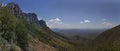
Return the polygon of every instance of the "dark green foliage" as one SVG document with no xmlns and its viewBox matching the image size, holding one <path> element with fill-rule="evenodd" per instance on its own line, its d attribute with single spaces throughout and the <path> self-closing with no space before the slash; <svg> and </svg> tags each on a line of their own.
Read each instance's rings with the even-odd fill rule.
<svg viewBox="0 0 120 51">
<path fill-rule="evenodd" d="M 16 22 L 16 18 L 11 14 L 10 13 L 9 9 L 5 8 L 7 7 L 3 7 L 1 8 L 0 9 L 0 20 L 1 30 L 0 31 L 2 32 L 2 36 L 7 40 L 10 42 L 13 42 L 15 39 L 15 32 Z"/>
<path fill-rule="evenodd" d="M 28 38 L 27 29 L 25 28 L 25 24 L 24 26 L 21 22 L 18 21 L 17 23 L 16 32 L 17 40 L 17 44 L 24 50 L 22 51 L 27 51 L 26 47 L 28 47 Z"/>
<path fill-rule="evenodd" d="M 120 51 L 120 25 L 118 26 L 117 26 L 104 32 L 101 34 L 92 42 L 94 42 L 93 46 L 94 44 L 94 47 L 97 47 L 96 51 Z M 96 48 L 94 48 L 94 49 L 95 49 Z"/>
<path fill-rule="evenodd" d="M 11 44 L 11 49 L 13 49 L 12 44 L 16 44 L 15 45 L 20 47 L 23 51 L 29 51 L 29 48 L 28 43 L 29 45 L 31 41 L 30 40 L 30 39 L 35 40 L 33 39 L 38 39 L 39 41 L 45 43 L 43 44 L 49 45 L 55 48 L 60 51 L 77 51 L 77 47 L 76 49 L 75 46 L 66 40 L 64 36 L 64 38 L 58 35 L 52 31 L 47 27 L 37 26 L 39 25 L 33 24 L 32 24 L 23 19 L 17 19 L 14 15 L 10 14 L 10 12 L 8 8 L 6 7 L 1 7 L 0 10 L 0 36 L 1 40 L 5 41 L 9 44 Z"/>
<path fill-rule="evenodd" d="M 19 20 L 17 20 L 15 16 L 13 16 L 12 14 L 11 15 L 9 9 L 7 9 L 7 7 L 2 7 L 0 8 L 0 35 L 2 35 L 0 36 L 1 38 L 3 38 L 3 39 L 7 40 L 8 43 L 10 43 L 10 44 L 18 44 L 23 50 L 26 51 L 26 47 L 28 43 L 27 43 L 28 41 L 27 41 L 28 39 L 27 39 L 27 29 L 25 28 L 25 25 L 22 24 L 22 22 L 19 21 Z M 2 37 L 1 36 L 2 36 Z M 12 47 L 11 47 L 12 48 Z"/>
</svg>

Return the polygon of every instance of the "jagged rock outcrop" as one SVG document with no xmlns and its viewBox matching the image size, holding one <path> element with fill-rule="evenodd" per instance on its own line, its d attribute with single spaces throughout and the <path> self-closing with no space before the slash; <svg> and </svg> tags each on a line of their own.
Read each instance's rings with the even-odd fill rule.
<svg viewBox="0 0 120 51">
<path fill-rule="evenodd" d="M 0 8 L 0 51 L 76 51 L 77 48 L 74 45 L 64 38 L 62 37 L 64 36 L 56 35 L 58 34 L 54 32 L 48 28 L 45 27 L 47 26 L 44 20 L 39 20 L 37 19 L 37 15 L 34 13 L 26 13 L 22 12 L 22 11 L 17 4 L 12 3 L 11 2 L 9 6 L 9 4 L 5 6 L 1 7 Z M 29 23 L 35 23 L 36 25 L 33 25 Z M 28 22 L 26 22 L 27 19 Z M 39 25 L 41 26 L 36 26 Z M 24 20 L 25 18 L 26 20 Z"/>
<path fill-rule="evenodd" d="M 39 22 L 39 26 L 40 25 L 43 27 L 47 27 L 46 22 L 44 20 L 40 20 Z"/>
<path fill-rule="evenodd" d="M 22 16 L 22 11 L 19 7 L 18 4 L 16 4 L 12 2 L 10 3 L 8 3 L 7 6 L 11 11 L 12 15 L 13 13 L 17 18 L 21 18 Z"/>
<path fill-rule="evenodd" d="M 21 15 L 23 19 L 25 19 L 31 23 L 35 23 L 38 24 L 39 26 L 38 22 L 39 24 L 39 21 L 36 14 L 34 13 L 22 13 L 22 15 Z"/>
<path fill-rule="evenodd" d="M 12 2 L 8 4 L 7 3 L 7 7 L 11 10 L 11 13 L 17 17 L 19 19 L 24 19 L 31 23 L 34 23 L 40 26 L 47 27 L 46 22 L 43 20 L 38 20 L 37 15 L 34 13 L 27 13 L 21 12 L 23 11 L 19 8 L 18 4 L 17 4 L 13 2 Z"/>
</svg>

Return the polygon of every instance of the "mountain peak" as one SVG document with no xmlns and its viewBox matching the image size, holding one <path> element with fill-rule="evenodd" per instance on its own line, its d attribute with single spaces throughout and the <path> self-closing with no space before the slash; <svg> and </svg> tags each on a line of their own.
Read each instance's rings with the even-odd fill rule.
<svg viewBox="0 0 120 51">
<path fill-rule="evenodd" d="M 20 17 L 22 13 L 22 11 L 19 7 L 19 5 L 13 2 L 9 3 L 8 2 L 7 7 L 12 11 L 10 12 L 14 15 L 18 18 L 20 18 Z"/>
<path fill-rule="evenodd" d="M 19 7 L 19 6 L 13 3 L 9 3 L 11 4 L 6 5 L 8 6 L 0 7 L 0 51 L 65 51 L 63 50 L 68 51 L 73 51 L 74 49 L 73 47 L 75 46 L 71 43 L 70 43 L 65 39 L 61 36 L 58 35 L 54 32 L 48 28 L 46 28 L 47 26 L 45 21 L 43 20 L 38 20 L 37 15 L 34 13 L 26 13 L 22 12 L 22 11 Z M 27 20 L 27 22 L 25 21 L 23 20 Z M 32 25 L 35 24 L 37 25 Z M 37 26 L 38 25 L 40 26 Z"/>
<path fill-rule="evenodd" d="M 22 11 L 17 3 L 11 2 L 12 3 L 8 3 L 7 6 L 11 11 L 12 14 L 14 15 L 19 19 L 24 19 L 31 23 L 34 23 L 40 26 L 47 27 L 46 22 L 43 20 L 38 20 L 37 14 L 33 13 L 26 13 L 22 12 Z"/>
</svg>

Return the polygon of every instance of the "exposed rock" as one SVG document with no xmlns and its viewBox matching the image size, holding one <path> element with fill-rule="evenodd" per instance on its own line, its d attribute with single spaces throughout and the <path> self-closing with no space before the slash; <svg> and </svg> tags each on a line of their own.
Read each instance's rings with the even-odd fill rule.
<svg viewBox="0 0 120 51">
<path fill-rule="evenodd" d="M 44 20 L 40 20 L 39 22 L 39 26 L 40 25 L 43 27 L 47 27 L 46 22 Z"/>
<path fill-rule="evenodd" d="M 22 18 L 25 19 L 31 23 L 35 23 L 38 24 L 38 20 L 39 21 L 36 14 L 34 13 L 22 13 Z"/>
<path fill-rule="evenodd" d="M 22 15 L 22 11 L 19 7 L 18 4 L 16 4 L 12 2 L 8 4 L 7 3 L 7 7 L 11 10 L 12 15 L 13 14 L 18 18 L 22 17 L 21 13 Z"/>
<path fill-rule="evenodd" d="M 12 2 L 8 4 L 7 3 L 7 7 L 11 10 L 11 13 L 17 17 L 19 19 L 24 19 L 31 23 L 34 23 L 40 26 L 47 27 L 46 22 L 43 20 L 38 20 L 37 15 L 34 13 L 27 13 L 21 12 L 23 11 L 19 8 L 18 4 L 17 4 L 13 2 Z"/>
</svg>

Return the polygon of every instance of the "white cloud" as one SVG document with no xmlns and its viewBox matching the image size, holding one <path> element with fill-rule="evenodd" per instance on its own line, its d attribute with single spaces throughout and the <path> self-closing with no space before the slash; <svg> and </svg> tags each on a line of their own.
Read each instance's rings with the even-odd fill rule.
<svg viewBox="0 0 120 51">
<path fill-rule="evenodd" d="M 102 24 L 106 26 L 112 26 L 113 24 L 109 22 L 103 22 Z"/>
<path fill-rule="evenodd" d="M 85 23 L 90 23 L 92 21 L 88 20 L 84 20 Z"/>
<path fill-rule="evenodd" d="M 53 22 L 58 22 L 62 21 L 58 18 L 54 18 L 56 19 L 51 19 L 48 21 Z"/>
<path fill-rule="evenodd" d="M 53 19 L 51 19 L 50 18 L 49 23 L 59 24 L 63 24 L 62 23 L 61 19 L 57 18 Z"/>
<path fill-rule="evenodd" d="M 62 25 L 63 23 L 61 19 L 59 18 L 54 18 L 56 19 L 51 19 L 47 21 L 48 26 L 51 28 L 56 28 L 58 26 Z"/>
<path fill-rule="evenodd" d="M 90 23 L 92 21 L 89 20 L 85 20 L 80 22 L 81 24 L 86 23 Z"/>
<path fill-rule="evenodd" d="M 104 19 L 101 20 L 103 25 L 108 26 L 112 26 L 113 24 L 109 22 L 108 21 L 108 20 L 104 18 Z"/>
<path fill-rule="evenodd" d="M 103 18 L 105 19 L 102 19 L 102 21 L 106 21 L 108 19 Z"/>
</svg>

